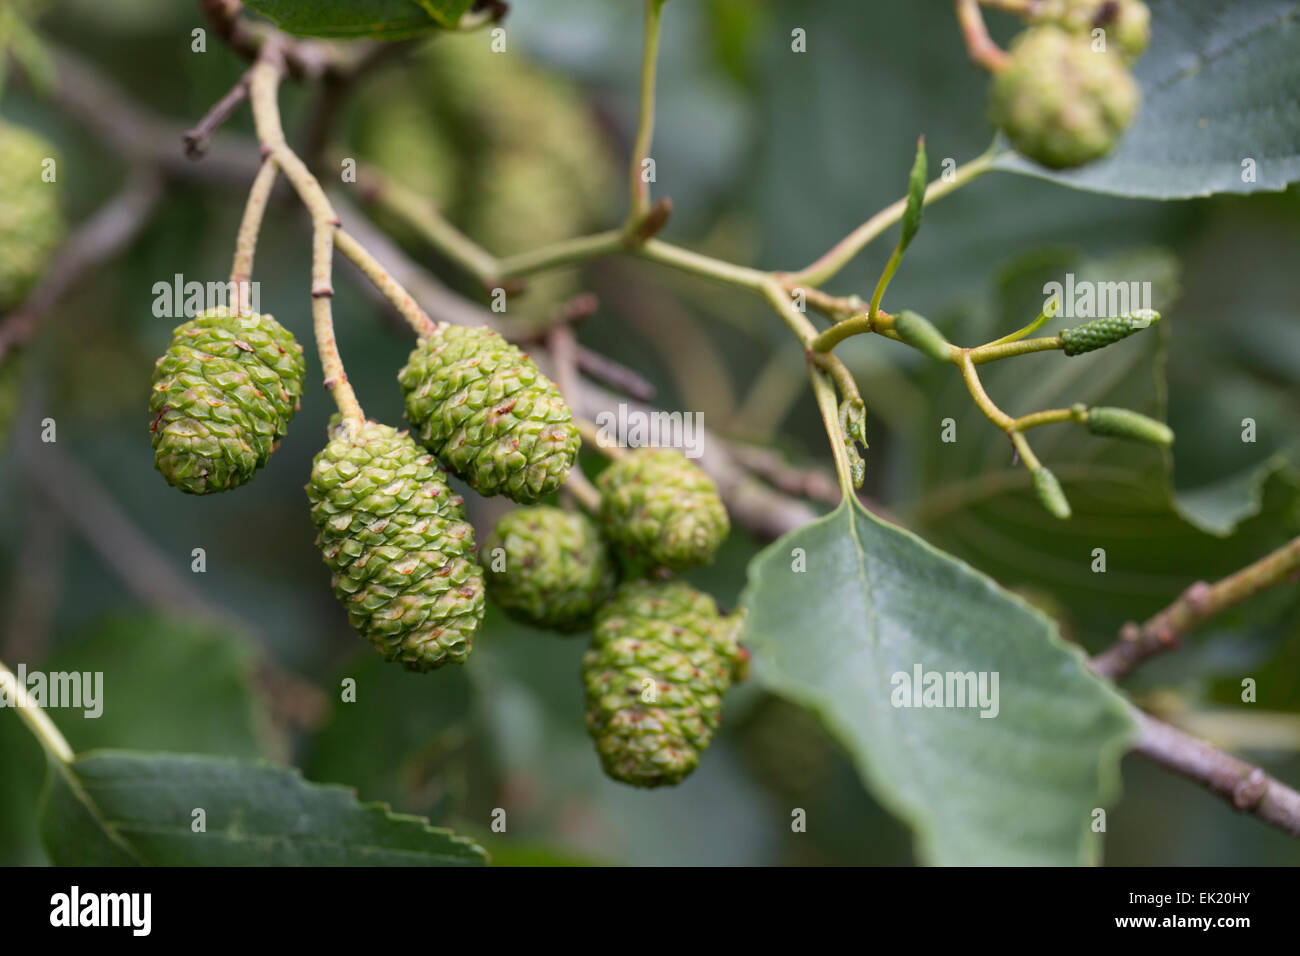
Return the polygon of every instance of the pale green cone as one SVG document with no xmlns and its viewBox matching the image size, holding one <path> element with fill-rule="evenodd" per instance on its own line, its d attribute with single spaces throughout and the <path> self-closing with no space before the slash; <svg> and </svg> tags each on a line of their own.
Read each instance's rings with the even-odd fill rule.
<svg viewBox="0 0 1300 956">
<path fill-rule="evenodd" d="M 601 495 L 601 518 L 606 535 L 630 563 L 646 568 L 664 567 L 677 570 L 709 562 L 730 531 L 729 519 L 715 483 L 707 474 L 678 451 L 670 449 L 641 448 L 630 451 L 601 472 L 597 482 Z"/>
<path fill-rule="evenodd" d="M 606 774 L 619 781 L 644 788 L 676 784 L 692 773 L 720 724 L 722 699 L 744 654 L 736 642 L 741 623 L 740 615 L 720 616 L 712 599 L 681 582 L 638 581 L 624 583 L 597 615 L 592 645 L 583 658 L 583 679 L 586 692 L 586 722 Z"/>
<path fill-rule="evenodd" d="M 595 612 L 612 591 L 615 581 L 615 569 L 596 525 L 583 514 L 548 506 L 538 506 L 513 510 L 501 518 L 481 546 L 481 556 L 491 597 L 511 616 L 533 626 L 567 633 L 588 627 Z"/>
<path fill-rule="evenodd" d="M 369 641 L 386 660 L 397 661 L 410 670 L 427 671 L 452 662 L 463 663 L 471 651 L 474 634 L 484 615 L 483 573 L 475 561 L 474 528 L 466 521 L 462 499 L 451 491 L 435 459 L 418 447 L 406 432 L 373 422 L 358 426 L 334 417 L 327 446 L 315 458 L 307 491 L 325 562 L 333 573 L 332 586 L 354 629 Z"/>
<path fill-rule="evenodd" d="M 455 473 L 485 497 L 500 494 L 526 504 L 557 490 L 566 480 L 580 445 L 579 433 L 558 388 L 543 375 L 529 357 L 492 330 L 443 324 L 417 346 L 399 375 L 414 436 Z"/>
<path fill-rule="evenodd" d="M 269 315 L 236 315 L 224 309 L 209 310 L 176 328 L 170 348 L 156 361 L 150 402 L 152 442 L 156 466 L 170 484 L 188 493 L 203 494 L 224 491 L 245 483 L 268 461 L 300 404 L 305 368 L 302 349 L 290 332 Z"/>
<path fill-rule="evenodd" d="M 1020 35 L 1010 49 L 1007 64 L 993 80 L 991 118 L 1022 154 L 1049 168 L 1069 168 L 1089 163 L 1109 153 L 1136 115 L 1140 101 L 1138 86 L 1118 53 L 1093 51 L 1088 40 L 1050 24 L 1031 28 Z"/>
</svg>

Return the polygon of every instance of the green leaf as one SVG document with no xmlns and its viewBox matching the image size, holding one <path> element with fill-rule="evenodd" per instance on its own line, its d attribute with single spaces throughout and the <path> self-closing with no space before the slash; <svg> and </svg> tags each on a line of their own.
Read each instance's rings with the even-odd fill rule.
<svg viewBox="0 0 1300 956">
<path fill-rule="evenodd" d="M 275 751 L 269 736 L 271 720 L 264 701 L 253 692 L 253 676 L 256 664 L 251 646 L 226 630 L 145 613 L 108 618 L 89 631 L 84 639 L 64 645 L 40 666 L 42 670 L 103 674 L 102 713 L 92 718 L 76 708 L 51 711 L 51 715 L 76 752 L 128 744 L 137 749 L 250 757 L 269 756 Z M 158 720 L 158 714 L 169 714 L 168 720 Z"/>
<path fill-rule="evenodd" d="M 473 0 L 247 0 L 246 6 L 265 16 L 285 31 L 297 35 L 342 39 L 367 37 L 387 40 L 400 39 L 431 31 L 441 26 L 454 26 L 459 17 L 448 19 L 456 7 L 463 13 Z"/>
<path fill-rule="evenodd" d="M 472 735 L 472 683 L 465 669 L 445 670 L 437 675 L 435 689 L 426 675 L 415 674 L 393 665 L 368 649 L 353 659 L 331 686 L 336 703 L 328 721 L 312 741 L 301 767 L 310 780 L 343 782 L 403 810 L 430 813 L 443 797 L 455 796 L 465 789 L 463 750 Z M 341 682 L 345 677 L 356 681 L 356 699 L 350 703 L 339 700 Z"/>
<path fill-rule="evenodd" d="M 905 250 L 920 229 L 923 215 L 925 195 L 928 183 L 928 169 L 924 136 L 918 139 L 916 156 L 909 178 L 907 203 L 902 223 L 902 230 L 899 246 L 900 250 Z"/>
<path fill-rule="evenodd" d="M 459 22 L 461 18 L 473 5 L 474 0 L 416 0 L 429 14 L 442 25 L 449 28 L 455 27 Z"/>
<path fill-rule="evenodd" d="M 999 588 L 994 582 L 907 532 L 876 519 L 853 500 L 768 547 L 753 560 L 742 602 L 748 610 L 744 642 L 753 651 L 757 678 L 772 691 L 814 711 L 850 751 L 870 792 L 915 828 L 921 858 L 935 864 L 1073 864 L 1097 860 L 1100 839 L 1089 830 L 1092 812 L 1116 797 L 1119 757 L 1132 729 L 1121 699 L 1088 671 L 1080 653 L 1063 642 L 1048 619 Z M 911 679 L 916 670 L 948 674 L 998 675 L 997 716 L 985 720 L 978 708 L 894 707 L 896 682 Z M 793 570 L 795 557 L 807 562 L 805 571 Z"/>
<path fill-rule="evenodd" d="M 42 815 L 41 834 L 51 859 L 56 865 L 391 866 L 482 865 L 487 855 L 473 842 L 431 826 L 423 818 L 394 814 L 381 804 L 361 804 L 348 788 L 308 784 L 296 771 L 268 764 L 213 757 L 97 750 L 64 764 L 53 760 Z M 205 811 L 205 832 L 194 832 L 197 809 Z"/>
<path fill-rule="evenodd" d="M 224 630 L 138 613 L 98 622 L 79 639 L 60 646 L 49 659 L 28 666 L 29 671 L 103 674 L 99 716 L 86 716 L 86 708 L 50 709 L 49 714 L 76 751 L 129 744 L 140 749 L 206 753 L 240 757 L 266 756 L 272 749 L 268 731 L 270 719 L 263 701 L 254 692 L 250 680 L 255 664 L 250 648 Z M 42 751 L 16 716 L 0 715 L 0 817 L 12 825 L 0 828 L 0 863 L 36 863 L 43 855 L 37 839 L 38 808 L 45 771 Z"/>
<path fill-rule="evenodd" d="M 1050 180 L 1079 189 L 1133 197 L 1178 199 L 1224 192 L 1239 193 L 1281 189 L 1300 178 L 1300 110 L 1294 109 L 1295 91 L 1300 84 L 1300 56 L 1296 55 L 1296 35 L 1300 28 L 1300 3 L 1295 0 L 1257 0 L 1248 4 L 1224 4 L 1218 0 L 1151 0 L 1152 42 L 1134 70 L 1144 95 L 1137 120 L 1109 157 L 1077 170 L 1056 172 L 1030 162 L 1008 148 L 997 158 L 997 168 Z M 1253 181 L 1247 181 L 1246 169 L 1253 171 Z"/>
</svg>

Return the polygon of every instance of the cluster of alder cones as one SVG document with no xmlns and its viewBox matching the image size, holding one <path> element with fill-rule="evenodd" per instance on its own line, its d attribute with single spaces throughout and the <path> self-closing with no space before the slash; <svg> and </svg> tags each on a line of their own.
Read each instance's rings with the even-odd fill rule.
<svg viewBox="0 0 1300 956">
<path fill-rule="evenodd" d="M 711 478 L 676 450 L 644 448 L 627 452 L 600 473 L 598 515 L 536 503 L 564 485 L 580 446 L 579 432 L 559 391 L 528 356 L 493 331 L 442 324 L 418 344 L 399 375 L 411 431 L 335 415 L 306 489 L 335 593 L 354 627 L 387 659 L 419 672 L 466 661 L 485 613 L 485 586 L 501 609 L 529 625 L 568 634 L 592 631 L 592 644 L 583 661 L 587 724 L 608 775 L 639 787 L 678 783 L 695 768 L 720 722 L 722 696 L 733 681 L 744 678 L 748 658 L 737 642 L 740 617 L 721 615 L 712 599 L 669 575 L 709 561 L 730 530 L 728 515 Z M 216 309 L 182 324 L 154 370 L 151 428 L 156 467 L 172 485 L 193 495 L 225 491 L 246 483 L 268 461 L 299 405 L 305 368 L 300 344 L 274 317 Z M 503 495 L 524 506 L 505 515 L 486 538 L 479 563 L 473 529 L 444 472 L 456 475 L 482 496 Z"/>
</svg>

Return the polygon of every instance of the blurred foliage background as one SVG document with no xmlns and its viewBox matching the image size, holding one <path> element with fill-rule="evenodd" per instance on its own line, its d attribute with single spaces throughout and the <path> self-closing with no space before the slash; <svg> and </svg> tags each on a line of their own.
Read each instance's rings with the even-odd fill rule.
<svg viewBox="0 0 1300 956">
<path fill-rule="evenodd" d="M 101 720 L 53 714 L 75 749 L 111 746 L 269 757 L 479 838 L 499 863 L 894 864 L 912 861 L 909 834 L 866 796 L 849 762 L 809 716 L 749 685 L 732 692 L 722 733 L 697 773 L 673 791 L 637 792 L 604 779 L 583 728 L 578 664 L 584 641 L 533 633 L 492 612 L 468 666 L 419 677 L 385 665 L 349 630 L 315 546 L 302 488 L 331 407 L 314 388 L 281 448 L 250 488 L 199 500 L 175 493 L 153 472 L 146 415 L 149 375 L 175 324 L 151 314 L 156 281 L 224 279 L 244 196 L 177 184 L 127 253 L 83 280 L 46 321 L 26 364 L 24 417 L 0 460 L 0 659 L 34 668 L 104 671 L 108 704 Z M 1043 276 L 1094 268 L 1152 279 L 1168 319 L 1160 336 L 1107 351 L 1109 375 L 1064 369 L 1059 356 L 1023 360 L 987 382 L 1010 409 L 1046 406 L 1045 395 L 1166 410 L 1179 437 L 1171 475 L 1180 503 L 1163 491 L 1169 460 L 1060 429 L 1038 448 L 1069 489 L 1080 516 L 1067 527 L 1051 523 L 1022 485 L 975 480 L 1008 468 L 1005 446 L 970 404 L 954 375 L 885 340 L 843 348 L 869 404 L 868 494 L 897 519 L 1051 611 L 1070 638 L 1099 649 L 1126 620 L 1153 613 L 1193 580 L 1230 572 L 1297 532 L 1297 483 L 1284 458 L 1296 448 L 1300 393 L 1300 191 L 1169 203 L 1121 200 L 996 173 L 932 207 L 885 304 L 926 312 L 957 341 L 1028 322 Z M 691 0 L 669 7 L 661 68 L 656 193 L 674 199 L 671 235 L 733 260 L 795 269 L 901 193 L 917 136 L 924 133 L 932 163 L 973 158 L 989 145 L 984 80 L 969 63 L 946 1 Z M 634 129 L 638 4 L 521 0 L 508 18 L 509 55 L 499 73 L 476 66 L 485 38 L 442 38 L 393 58 L 367 78 L 339 115 L 333 150 L 380 165 L 405 184 L 439 197 L 456 222 L 500 253 L 613 223 L 623 207 L 622 162 Z M 614 260 L 548 278 L 522 305 L 528 321 L 580 289 L 598 293 L 602 309 L 581 330 L 582 343 L 637 368 L 659 387 L 658 405 L 702 412 L 708 427 L 824 469 L 830 458 L 789 332 L 761 302 L 641 263 Z M 1300 604 L 1293 589 L 1253 602 L 1133 679 L 1142 699 L 1300 783 Z M 53 40 L 95 63 L 148 109 L 189 126 L 237 79 L 244 66 L 211 37 L 207 53 L 190 52 L 196 5 L 168 0 L 56 0 L 41 25 Z M 1130 758 L 1106 843 L 1108 864 L 1296 864 L 1300 847 L 1190 785 Z M 342 271 L 335 317 L 350 374 L 371 417 L 401 422 L 396 373 L 413 343 Z M 61 147 L 69 216 L 82 220 L 123 184 L 127 166 L 41 96 L 16 83 L 3 97 L 4 117 L 37 128 Z M 306 343 L 310 336 L 307 223 L 291 201 L 274 205 L 257 254 L 262 304 Z M 39 750 L 13 715 L 0 714 L 0 863 L 42 863 L 34 820 L 43 767 Z M 757 543 L 738 530 L 714 566 L 692 578 L 732 606 Z M 868 293 L 890 248 L 883 238 L 833 283 L 832 291 Z M 464 280 L 399 228 L 394 235 L 450 284 Z M 292 136 L 309 98 L 290 84 L 282 104 Z M 1129 487 L 1092 480 L 1101 459 L 1137 476 Z M 467 495 L 480 530 L 496 518 L 498 506 Z M 1255 677 L 1261 697 L 1242 717 L 1240 677 Z M 55 446 L 31 440 L 46 415 L 58 421 Z M 958 420 L 958 445 L 939 444 L 939 419 Z M 1108 574 L 1089 572 L 1091 548 L 1108 548 Z M 808 833 L 790 833 L 790 807 L 808 810 Z M 345 677 L 358 681 L 358 703 L 336 704 Z M 507 808 L 508 833 L 489 831 L 494 807 Z M 807 30 L 808 53 L 791 53 L 790 30 Z M 192 548 L 206 549 L 206 572 L 190 572 Z M 1258 441 L 1241 442 L 1245 417 L 1257 421 Z M 230 126 L 251 134 L 246 110 Z"/>
</svg>

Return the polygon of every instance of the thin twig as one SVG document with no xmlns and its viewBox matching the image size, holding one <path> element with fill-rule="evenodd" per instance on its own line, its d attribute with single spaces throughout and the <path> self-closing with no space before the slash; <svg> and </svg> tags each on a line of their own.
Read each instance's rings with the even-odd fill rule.
<svg viewBox="0 0 1300 956">
<path fill-rule="evenodd" d="M 332 284 L 332 258 L 335 229 L 339 226 L 339 220 L 320 184 L 286 142 L 280 117 L 277 94 L 284 67 L 282 51 L 278 43 L 268 40 L 262 47 L 257 61 L 250 74 L 250 93 L 258 136 L 267 156 L 283 171 L 311 216 L 313 225 L 311 294 L 314 333 L 324 376 L 324 383 L 344 418 L 356 423 L 364 422 L 365 416 L 348 379 L 335 337 L 331 304 L 334 292 Z"/>
<path fill-rule="evenodd" d="M 268 202 L 278 174 L 278 166 L 269 156 L 264 162 L 257 175 L 250 190 L 237 236 L 231 274 L 232 291 L 235 298 L 234 309 L 241 314 L 247 314 L 251 307 L 251 281 L 256 247 Z"/>
<path fill-rule="evenodd" d="M 336 246 L 340 252 L 354 263 L 370 281 L 375 288 L 391 303 L 398 313 L 419 337 L 428 338 L 434 331 L 436 324 L 407 291 L 367 250 L 356 238 L 341 228 L 337 228 L 334 233 Z"/>
<path fill-rule="evenodd" d="M 556 375 L 556 384 L 566 401 L 571 403 L 577 392 L 576 336 L 571 325 L 559 322 L 549 330 L 547 339 Z M 600 494 L 585 476 L 579 463 L 575 461 L 563 488 L 583 507 L 594 514 L 600 510 Z"/>
<path fill-rule="evenodd" d="M 248 77 L 246 73 L 205 115 L 198 124 L 185 132 L 182 137 L 186 155 L 192 160 L 201 159 L 210 145 L 212 133 L 227 121 L 241 103 L 248 99 Z"/>
<path fill-rule="evenodd" d="M 1300 837 L 1300 793 L 1270 776 L 1261 768 L 1220 750 L 1205 742 L 1133 708 L 1132 716 L 1139 729 L 1134 751 L 1162 766 L 1185 777 L 1221 797 L 1235 810 L 1249 814 L 1293 836 Z"/>
<path fill-rule="evenodd" d="M 1139 627 L 1134 621 L 1125 625 L 1117 642 L 1091 660 L 1090 665 L 1095 672 L 1115 680 L 1120 680 L 1146 659 L 1178 646 L 1183 635 L 1205 621 L 1266 589 L 1294 579 L 1300 569 L 1300 536 L 1254 563 L 1212 585 L 1202 581 L 1194 583 L 1175 601 Z"/>
<path fill-rule="evenodd" d="M 989 34 L 979 6 L 979 0 L 955 0 L 957 18 L 969 53 L 973 61 L 982 68 L 994 73 L 1004 68 L 1007 61 L 1007 54 L 994 42 Z"/>
<path fill-rule="evenodd" d="M 577 366 L 583 373 L 633 398 L 643 401 L 652 401 L 657 393 L 656 386 L 638 372 L 604 355 L 579 344 L 576 351 Z"/>
</svg>

